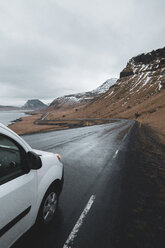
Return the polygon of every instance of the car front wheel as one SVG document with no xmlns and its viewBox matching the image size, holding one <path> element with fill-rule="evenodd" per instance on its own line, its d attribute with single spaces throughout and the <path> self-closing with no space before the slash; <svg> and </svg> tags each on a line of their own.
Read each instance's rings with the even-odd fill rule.
<svg viewBox="0 0 165 248">
<path fill-rule="evenodd" d="M 46 225 L 52 222 L 55 216 L 57 207 L 58 207 L 58 194 L 55 188 L 53 186 L 49 188 L 44 197 L 42 201 L 38 216 L 38 220 L 37 222 L 42 225 Z"/>
</svg>

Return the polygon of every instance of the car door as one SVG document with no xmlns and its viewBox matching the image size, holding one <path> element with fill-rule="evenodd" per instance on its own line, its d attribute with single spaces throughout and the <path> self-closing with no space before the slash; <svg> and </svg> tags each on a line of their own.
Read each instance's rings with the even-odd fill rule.
<svg viewBox="0 0 165 248">
<path fill-rule="evenodd" d="M 33 221 L 32 211 L 31 210 L 36 200 L 36 171 L 28 169 L 26 158 L 26 153 L 22 147 L 17 143 L 13 140 L 7 136 L 0 134 L 0 247 L 8 247 L 32 225 Z"/>
</svg>

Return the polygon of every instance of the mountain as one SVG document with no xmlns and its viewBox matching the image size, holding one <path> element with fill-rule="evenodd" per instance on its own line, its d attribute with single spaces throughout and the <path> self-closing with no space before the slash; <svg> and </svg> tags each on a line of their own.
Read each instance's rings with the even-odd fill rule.
<svg viewBox="0 0 165 248">
<path fill-rule="evenodd" d="M 92 102 L 93 100 L 97 98 L 108 90 L 111 86 L 115 84 L 117 80 L 116 78 L 111 78 L 113 79 L 109 79 L 100 86 L 94 90 L 92 91 L 80 93 L 70 95 L 66 95 L 62 97 L 56 98 L 50 105 L 50 110 L 66 109 L 81 106 L 88 103 Z"/>
<path fill-rule="evenodd" d="M 110 87 L 116 83 L 117 79 L 118 78 L 113 78 L 106 80 L 102 85 L 98 87 L 94 90 L 89 93 L 98 94 L 99 95 L 104 93 L 108 91 Z"/>
<path fill-rule="evenodd" d="M 34 132 L 35 131 L 60 129 L 63 127 L 60 122 L 67 128 L 75 121 L 79 126 L 83 125 L 81 119 L 92 118 L 112 118 L 135 119 L 141 122 L 148 124 L 159 131 L 159 137 L 163 140 L 165 136 L 165 56 L 165 47 L 150 52 L 141 54 L 134 57 L 129 60 L 125 68 L 120 72 L 120 77 L 116 82 L 116 79 L 107 81 L 100 87 L 90 92 L 82 93 L 61 97 L 54 100 L 50 106 L 40 111 L 36 111 L 36 115 L 25 118 L 25 119 L 22 125 L 18 123 L 11 127 L 12 129 L 20 133 Z M 56 124 L 51 126 L 36 125 L 37 121 L 39 124 L 39 119 L 45 123 L 54 123 Z M 93 124 L 96 124 L 95 120 L 93 120 Z M 100 123 L 105 120 L 99 120 Z"/>
<path fill-rule="evenodd" d="M 22 108 L 24 109 L 31 110 L 37 110 L 42 109 L 47 107 L 48 106 L 41 101 L 37 99 L 31 99 L 33 100 L 28 100 Z"/>
<path fill-rule="evenodd" d="M 115 84 L 111 86 L 109 90 L 102 94 L 100 96 L 76 111 L 73 110 L 65 114 L 63 111 L 63 119 L 74 118 L 124 118 L 137 119 L 158 128 L 163 130 L 165 133 L 165 125 L 164 127 L 165 119 L 165 47 L 148 53 L 141 54 L 130 59 L 125 67 L 120 74 L 120 77 Z M 61 118 L 60 114 L 58 115 L 53 115 L 52 112 L 48 118 Z"/>
<path fill-rule="evenodd" d="M 136 111 L 141 112 L 138 114 L 148 113 L 148 111 L 156 111 L 159 109 L 153 109 L 154 101 L 158 102 L 158 98 L 162 99 L 162 95 L 164 95 L 165 83 L 165 48 L 163 48 L 146 54 L 142 54 L 137 56 L 130 59 L 126 66 L 120 74 L 120 79 L 103 95 L 96 101 L 89 106 L 86 106 L 86 112 L 91 116 L 98 116 L 111 117 L 133 117 L 137 116 Z M 164 107 L 165 101 L 162 101 L 162 103 L 158 104 L 157 108 Z M 147 106 L 145 108 L 141 106 L 143 106 L 146 101 Z M 152 106 L 148 103 L 152 101 Z M 151 99 L 155 99 L 156 97 L 157 101 Z M 139 105 L 141 108 L 140 110 Z"/>
</svg>

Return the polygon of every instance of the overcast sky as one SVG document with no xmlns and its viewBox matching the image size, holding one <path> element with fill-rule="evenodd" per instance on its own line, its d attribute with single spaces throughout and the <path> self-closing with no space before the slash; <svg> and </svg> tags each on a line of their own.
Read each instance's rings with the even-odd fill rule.
<svg viewBox="0 0 165 248">
<path fill-rule="evenodd" d="M 109 78 L 118 77 L 120 72 L 126 65 L 128 60 L 139 53 L 146 52 L 165 46 L 165 0 L 0 0 L 0 104 L 9 105 L 15 105 L 22 104 L 28 99 L 37 98 L 49 103 L 56 97 L 68 94 L 91 90 L 97 87 Z"/>
</svg>

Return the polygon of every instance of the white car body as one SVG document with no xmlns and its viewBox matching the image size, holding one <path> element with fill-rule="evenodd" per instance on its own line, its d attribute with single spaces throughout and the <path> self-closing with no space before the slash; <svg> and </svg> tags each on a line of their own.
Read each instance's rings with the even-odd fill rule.
<svg viewBox="0 0 165 248">
<path fill-rule="evenodd" d="M 53 182 L 57 181 L 62 183 L 63 179 L 63 165 L 58 158 L 56 154 L 32 149 L 22 138 L 12 131 L 0 123 L 0 135 L 7 137 L 14 141 L 23 149 L 26 154 L 29 152 L 34 152 L 39 155 L 42 162 L 42 167 L 38 169 L 30 169 L 28 173 L 25 173 L 19 176 L 4 183 L 0 183 L 0 248 L 7 248 L 11 246 L 18 238 L 35 224 L 36 220 L 42 200 L 46 192 L 50 186 Z"/>
</svg>

